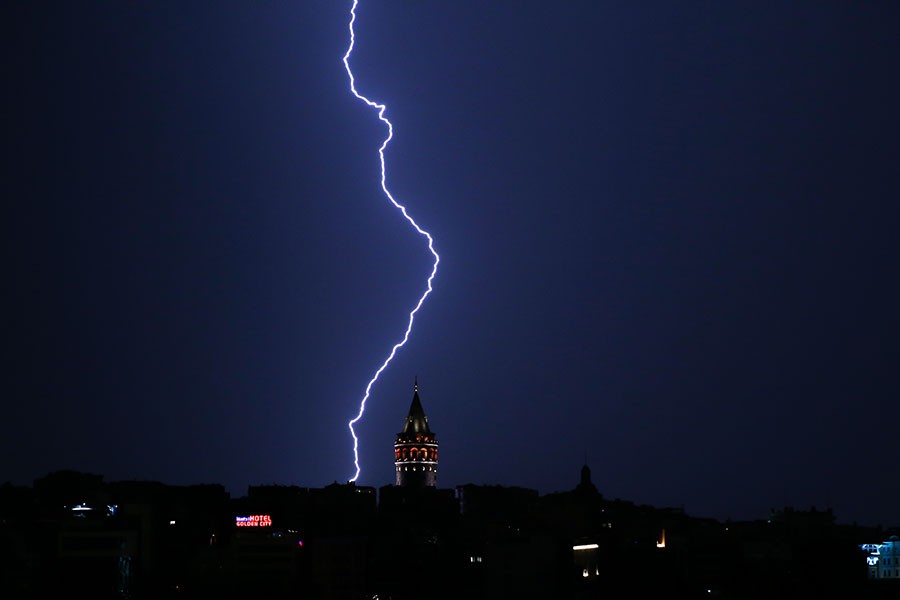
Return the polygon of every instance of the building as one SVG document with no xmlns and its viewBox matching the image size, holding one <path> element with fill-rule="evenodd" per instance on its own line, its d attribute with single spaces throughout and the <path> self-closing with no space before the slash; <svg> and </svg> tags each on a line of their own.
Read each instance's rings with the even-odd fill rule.
<svg viewBox="0 0 900 600">
<path fill-rule="evenodd" d="M 412 403 L 402 431 L 398 434 L 394 445 L 396 478 L 396 486 L 408 488 L 436 487 L 437 481 L 438 445 L 435 434 L 430 430 L 426 416 L 419 397 L 417 380 L 415 380 Z"/>
<path fill-rule="evenodd" d="M 377 488 L 336 482 L 321 488 L 274 485 L 249 487 L 247 495 L 233 500 L 221 485 L 171 486 L 152 481 L 104 482 L 101 475 L 61 470 L 34 481 L 33 490 L 0 484 L 0 599 L 83 596 L 104 600 L 164 598 L 245 598 L 329 600 L 449 598 L 555 598 L 581 600 L 621 596 L 691 600 L 711 598 L 852 598 L 856 600 L 898 600 L 900 591 L 900 529 L 837 525 L 832 510 L 773 510 L 768 519 L 737 522 L 691 517 L 681 508 L 662 508 L 604 497 L 591 480 L 591 470 L 585 463 L 574 489 L 541 495 L 538 490 L 514 486 L 466 484 L 447 489 L 437 488 L 437 440 L 428 423 L 415 381 L 411 407 L 395 443 L 396 483 Z"/>
<path fill-rule="evenodd" d="M 869 579 L 887 579 L 900 580 L 900 537 L 893 535 L 888 540 L 878 544 L 873 543 L 861 544 L 860 548 L 867 553 L 866 559 Z"/>
</svg>

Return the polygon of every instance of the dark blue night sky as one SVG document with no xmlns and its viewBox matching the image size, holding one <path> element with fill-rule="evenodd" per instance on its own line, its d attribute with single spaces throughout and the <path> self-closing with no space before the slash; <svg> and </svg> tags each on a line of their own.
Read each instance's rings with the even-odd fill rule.
<svg viewBox="0 0 900 600">
<path fill-rule="evenodd" d="M 900 268 L 897 261 L 900 219 L 900 6 L 895 2 L 361 1 L 351 61 L 360 93 L 385 104 L 396 133 L 387 151 L 388 188 L 434 240 L 442 263 L 408 342 L 375 384 L 359 431 L 363 485 L 393 483 L 393 442 L 411 403 L 414 379 L 440 445 L 439 487 L 498 483 L 549 492 L 573 489 L 585 457 L 602 494 L 720 519 L 765 519 L 770 508 L 831 506 L 841 523 L 900 524 Z M 349 479 L 354 471 L 349 428 L 369 380 L 402 336 L 409 313 L 424 290 L 432 259 L 425 242 L 380 193 L 377 149 L 387 133 L 376 112 L 352 96 L 342 62 L 349 40 L 350 1 L 307 0 L 295 2 L 7 3 L 2 10 L 4 48 L 5 354 L 0 479 L 22 485 L 59 468 L 174 484 L 221 483 L 236 497 L 255 484 L 318 486 Z"/>
</svg>

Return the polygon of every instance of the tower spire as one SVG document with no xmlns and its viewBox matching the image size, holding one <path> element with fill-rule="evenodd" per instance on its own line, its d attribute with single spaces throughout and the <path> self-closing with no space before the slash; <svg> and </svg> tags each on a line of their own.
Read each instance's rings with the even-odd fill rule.
<svg viewBox="0 0 900 600">
<path fill-rule="evenodd" d="M 394 445 L 395 453 L 396 485 L 406 487 L 435 487 L 437 471 L 437 450 L 438 446 L 435 434 L 430 430 L 425 413 L 420 400 L 416 375 L 414 382 L 414 392 L 408 415 L 405 421 L 403 429 L 398 435 Z"/>
<path fill-rule="evenodd" d="M 431 433 L 429 429 L 426 416 L 419 397 L 417 379 L 414 385 L 414 394 L 407 417 L 402 434 Z"/>
</svg>

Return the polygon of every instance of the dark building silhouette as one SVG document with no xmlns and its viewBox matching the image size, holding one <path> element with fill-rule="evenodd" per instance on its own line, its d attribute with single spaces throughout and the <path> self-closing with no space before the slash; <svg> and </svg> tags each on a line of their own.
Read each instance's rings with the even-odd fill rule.
<svg viewBox="0 0 900 600">
<path fill-rule="evenodd" d="M 396 485 L 400 487 L 418 488 L 425 487 L 436 487 L 437 478 L 438 446 L 435 434 L 430 430 L 427 419 L 419 397 L 417 379 L 414 384 L 414 393 L 409 412 L 402 431 L 398 434 L 394 445 L 396 478 Z"/>
<path fill-rule="evenodd" d="M 588 465 L 585 463 L 582 468 L 581 471 L 580 483 L 577 485 L 576 490 L 583 494 L 591 494 L 595 495 L 598 494 L 598 490 L 591 480 L 591 471 Z"/>
<path fill-rule="evenodd" d="M 0 597 L 4 600 L 79 596 L 113 600 L 231 598 L 342 600 L 492 599 L 497 598 L 582 600 L 618 597 L 684 599 L 797 599 L 831 597 L 879 600 L 900 598 L 900 529 L 838 524 L 831 509 L 802 511 L 788 506 L 756 521 L 726 522 L 690 516 L 681 508 L 661 508 L 604 497 L 593 483 L 586 463 L 573 489 L 541 495 L 536 489 L 468 483 L 449 490 L 436 487 L 437 443 L 423 410 L 416 381 L 410 412 L 395 445 L 396 484 L 376 488 L 336 482 L 318 489 L 289 486 L 249 486 L 247 495 L 232 500 L 221 485 L 172 486 L 150 481 L 105 482 L 101 475 L 60 470 L 34 481 L 32 489 L 0 484 Z"/>
</svg>

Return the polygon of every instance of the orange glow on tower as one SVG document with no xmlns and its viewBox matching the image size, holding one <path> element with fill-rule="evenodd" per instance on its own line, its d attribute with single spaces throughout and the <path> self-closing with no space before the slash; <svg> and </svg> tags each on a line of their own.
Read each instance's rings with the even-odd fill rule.
<svg viewBox="0 0 900 600">
<path fill-rule="evenodd" d="M 436 487 L 438 447 L 435 435 L 430 429 L 419 397 L 417 379 L 414 385 L 414 394 L 411 406 L 402 431 L 398 433 L 394 448 L 396 476 L 396 485 L 404 487 Z"/>
</svg>

